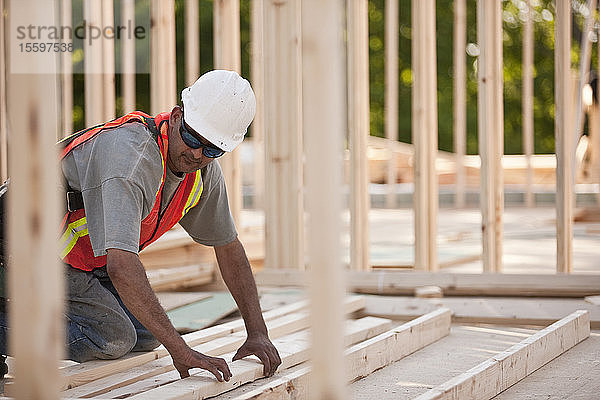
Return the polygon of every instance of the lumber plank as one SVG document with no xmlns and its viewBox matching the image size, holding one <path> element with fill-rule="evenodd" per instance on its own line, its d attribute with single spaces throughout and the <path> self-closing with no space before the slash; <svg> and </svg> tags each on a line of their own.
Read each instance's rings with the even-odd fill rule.
<svg viewBox="0 0 600 400">
<path fill-rule="evenodd" d="M 359 293 L 370 294 L 412 295 L 416 287 L 431 285 L 439 286 L 446 295 L 517 296 L 560 297 L 581 297 L 593 295 L 600 295 L 600 274 L 555 275 L 541 274 L 483 274 L 439 273 L 379 270 L 368 272 L 352 271 L 348 273 L 347 278 L 349 285 L 349 290 Z M 258 285 L 267 286 L 307 286 L 307 275 L 301 271 L 285 270 L 277 271 L 262 271 L 256 274 L 255 278 Z"/>
<path fill-rule="evenodd" d="M 203 284 L 212 282 L 214 266 L 213 264 L 200 264 L 169 268 L 165 268 L 146 271 L 147 276 L 152 288 L 156 291 L 161 290 L 171 290 L 176 287 L 181 287 L 190 286 L 193 284 Z"/>
<path fill-rule="evenodd" d="M 416 400 L 469 399 L 489 399 L 495 396 L 585 339 L 590 336 L 589 311 L 579 310 L 518 343 L 505 351 L 483 362 L 466 372 L 432 389 L 415 399 Z"/>
<path fill-rule="evenodd" d="M 107 376 L 128 370 L 143 364 L 168 355 L 168 351 L 162 345 L 151 352 L 139 353 L 131 353 L 117 360 L 97 360 L 79 364 L 62 369 L 63 377 L 62 389 L 70 389 Z M 242 319 L 233 321 L 188 334 L 182 336 L 189 346 L 193 347 L 244 329 L 244 323 Z M 300 311 L 308 306 L 308 301 L 300 301 L 263 313 L 263 317 L 266 322 Z M 347 296 L 345 303 L 345 313 L 351 313 L 364 307 L 365 301 L 362 296 Z"/>
<path fill-rule="evenodd" d="M 357 380 L 418 350 L 449 334 L 450 329 L 451 313 L 449 309 L 440 309 L 422 316 L 412 321 L 349 348 L 345 353 L 346 375 L 346 381 L 351 382 Z M 308 390 L 310 366 L 293 372 L 235 398 L 237 400 L 262 399 L 301 399 L 308 398 Z"/>
<path fill-rule="evenodd" d="M 101 395 L 110 391 L 136 382 L 150 377 L 174 370 L 171 356 L 166 356 L 145 364 L 136 367 L 86 384 L 64 392 L 63 395 L 74 397 L 88 397 Z M 288 314 L 276 320 L 267 321 L 267 326 L 270 339 L 278 338 L 297 331 L 308 328 L 309 320 L 307 313 Z M 246 339 L 245 333 L 240 330 L 228 336 L 217 338 L 210 342 L 201 344 L 193 348 L 201 353 L 213 356 L 218 356 L 222 354 L 235 351 L 243 344 Z"/>
<path fill-rule="evenodd" d="M 231 362 L 234 352 L 222 356 L 228 363 L 233 376 L 230 381 L 219 383 L 208 371 L 200 371 L 185 379 L 180 379 L 177 371 L 169 372 L 121 389 L 109 392 L 104 395 L 113 398 L 122 398 L 134 394 L 130 399 L 156 399 L 167 400 L 172 398 L 183 399 L 199 399 L 217 395 L 246 383 L 262 377 L 263 366 L 257 359 L 251 358 Z M 282 361 L 280 370 L 292 367 L 306 361 L 309 356 L 309 331 L 305 330 L 273 340 L 274 345 L 278 348 Z M 347 321 L 343 344 L 349 346 L 376 336 L 389 329 L 391 321 L 386 319 L 368 317 L 358 320 Z"/>
</svg>

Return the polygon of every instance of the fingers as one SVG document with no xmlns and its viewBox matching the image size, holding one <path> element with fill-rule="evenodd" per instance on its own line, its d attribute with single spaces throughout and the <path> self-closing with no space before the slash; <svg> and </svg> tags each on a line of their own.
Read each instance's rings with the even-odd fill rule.
<svg viewBox="0 0 600 400">
<path fill-rule="evenodd" d="M 232 375 L 229 368 L 227 364 L 224 359 L 218 358 L 213 358 L 211 357 L 208 365 L 205 369 L 212 373 L 216 377 L 219 382 L 224 382 L 222 380 L 229 381 Z"/>
<path fill-rule="evenodd" d="M 265 351 L 261 351 L 263 352 L 258 352 L 255 354 L 260 360 L 263 364 L 264 366 L 263 370 L 263 374 L 267 376 L 272 376 L 274 372 L 275 371 L 271 372 L 271 361 L 269 357 Z"/>
<path fill-rule="evenodd" d="M 247 350 L 248 349 L 244 346 L 240 347 L 232 359 L 232 361 L 235 361 L 243 358 L 252 354 L 253 354 L 251 351 Z"/>
</svg>

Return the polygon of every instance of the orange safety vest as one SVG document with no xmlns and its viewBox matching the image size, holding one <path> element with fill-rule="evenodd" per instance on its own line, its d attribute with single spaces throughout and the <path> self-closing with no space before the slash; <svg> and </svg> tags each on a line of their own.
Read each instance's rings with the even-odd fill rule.
<svg viewBox="0 0 600 400">
<path fill-rule="evenodd" d="M 107 130 L 125 125 L 129 123 L 142 123 L 152 132 L 158 144 L 161 154 L 163 171 L 160 186 L 153 207 L 148 216 L 141 221 L 139 251 L 156 240 L 171 228 L 193 207 L 198 203 L 203 189 L 201 170 L 187 174 L 184 179 L 179 185 L 164 211 L 160 213 L 161 196 L 166 174 L 166 165 L 168 145 L 168 137 L 167 132 L 170 113 L 162 113 L 153 118 L 145 113 L 135 111 L 107 123 L 95 126 L 78 132 L 62 140 L 59 145 L 64 146 L 60 154 L 61 160 L 76 147 Z M 80 270 L 89 271 L 106 265 L 106 256 L 94 257 L 87 228 L 87 222 L 84 208 L 70 212 L 68 210 L 63 220 L 63 234 L 60 240 L 60 255 L 64 262 Z"/>
</svg>

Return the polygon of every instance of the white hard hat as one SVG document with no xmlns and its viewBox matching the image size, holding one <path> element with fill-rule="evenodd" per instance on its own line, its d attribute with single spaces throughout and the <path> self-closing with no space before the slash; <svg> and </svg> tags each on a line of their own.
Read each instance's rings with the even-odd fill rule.
<svg viewBox="0 0 600 400">
<path fill-rule="evenodd" d="M 233 151 L 243 140 L 249 126 L 255 116 L 256 108 L 256 101 L 254 93 L 248 81 L 234 71 L 214 70 L 204 74 L 192 85 L 184 89 L 181 94 L 183 105 L 185 123 L 195 131 L 214 145 L 228 152 Z"/>
</svg>

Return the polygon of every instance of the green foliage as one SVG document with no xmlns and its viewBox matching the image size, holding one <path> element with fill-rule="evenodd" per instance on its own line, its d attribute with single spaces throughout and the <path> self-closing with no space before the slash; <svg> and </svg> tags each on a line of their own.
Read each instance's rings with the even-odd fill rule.
<svg viewBox="0 0 600 400">
<path fill-rule="evenodd" d="M 550 0 L 532 0 L 535 38 L 534 61 L 534 111 L 535 151 L 539 153 L 552 153 L 554 149 L 554 2 Z M 505 154 L 522 153 L 522 112 L 521 108 L 522 86 L 522 27 L 524 0 L 503 0 L 504 35 L 503 39 Z M 437 78 L 439 149 L 452 151 L 453 107 L 453 0 L 437 0 L 436 5 L 437 49 Z M 372 135 L 384 137 L 384 97 L 385 93 L 384 64 L 384 44 L 385 0 L 369 0 L 370 111 Z M 411 143 L 411 95 L 412 83 L 411 60 L 411 1 L 399 1 L 399 106 L 397 111 L 399 116 L 398 140 Z M 469 154 L 477 154 L 477 53 L 467 54 L 467 150 Z M 201 74 L 213 68 L 213 0 L 199 0 L 200 70 Z M 177 77 L 178 94 L 185 86 L 185 0 L 175 0 L 176 21 Z M 240 0 L 240 11 L 242 75 L 249 78 L 250 38 L 250 0 Z M 573 67 L 578 68 L 579 46 L 585 11 L 585 0 L 573 0 Z M 76 129 L 84 128 L 84 80 L 82 74 L 74 74 L 74 125 Z M 138 74 L 136 80 L 138 109 L 149 111 L 149 74 Z M 467 0 L 467 42 L 476 50 L 477 37 L 476 26 L 476 0 Z M 149 0 L 136 0 L 136 13 L 148 12 Z M 117 114 L 121 113 L 120 75 L 116 74 Z M 74 20 L 82 15 L 82 0 L 73 0 Z M 120 0 L 115 0 L 115 21 L 119 18 Z M 83 63 L 82 54 L 73 54 L 74 63 Z M 592 60 L 597 60 L 595 45 Z"/>
</svg>

